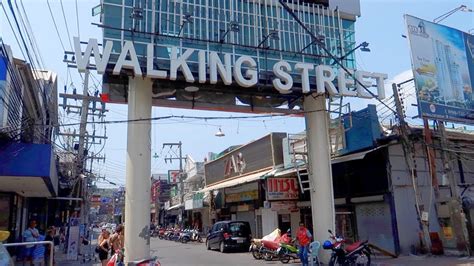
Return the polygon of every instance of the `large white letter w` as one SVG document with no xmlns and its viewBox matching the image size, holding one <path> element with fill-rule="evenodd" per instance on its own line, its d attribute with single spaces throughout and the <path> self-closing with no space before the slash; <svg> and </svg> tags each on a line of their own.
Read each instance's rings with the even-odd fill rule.
<svg viewBox="0 0 474 266">
<path fill-rule="evenodd" d="M 83 56 L 82 52 L 80 40 L 77 36 L 73 38 L 74 42 L 75 56 L 77 64 L 78 72 L 84 72 L 90 64 L 90 58 L 92 54 L 93 54 L 97 71 L 97 73 L 102 74 L 105 72 L 107 64 L 109 60 L 112 47 L 112 41 L 107 41 L 101 57 L 100 53 L 97 40 L 98 39 L 90 38 Z"/>
</svg>

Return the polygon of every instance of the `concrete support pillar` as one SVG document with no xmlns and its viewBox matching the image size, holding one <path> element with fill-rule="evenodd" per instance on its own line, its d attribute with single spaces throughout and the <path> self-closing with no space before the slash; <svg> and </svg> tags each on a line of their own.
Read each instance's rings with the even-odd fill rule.
<svg viewBox="0 0 474 266">
<path fill-rule="evenodd" d="M 125 209 L 125 257 L 126 263 L 142 259 L 146 259 L 150 257 L 150 238 L 149 234 L 150 214 L 151 162 L 151 120 L 135 122 L 128 123 L 127 134 L 126 186 Z M 152 81 L 148 79 L 129 77 L 128 106 L 128 118 L 129 120 L 150 118 L 152 109 Z"/>
<path fill-rule="evenodd" d="M 306 128 L 307 139 L 309 176 L 311 188 L 311 206 L 313 225 L 314 239 L 322 243 L 329 238 L 328 229 L 335 231 L 335 210 L 333 188 L 331 164 L 329 135 L 328 130 L 328 116 L 326 112 L 326 103 L 324 95 L 313 96 L 312 94 L 304 97 L 304 105 Z M 329 263 L 330 253 L 321 248 L 320 255 L 321 261 L 324 263 Z"/>
</svg>

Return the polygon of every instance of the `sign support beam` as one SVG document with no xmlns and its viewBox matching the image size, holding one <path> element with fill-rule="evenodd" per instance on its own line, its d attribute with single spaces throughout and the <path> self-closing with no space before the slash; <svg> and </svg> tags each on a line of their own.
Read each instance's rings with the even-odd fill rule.
<svg viewBox="0 0 474 266">
<path fill-rule="evenodd" d="M 304 106 L 307 138 L 308 158 L 308 169 L 311 187 L 310 193 L 311 199 L 311 206 L 313 225 L 313 238 L 320 241 L 328 238 L 328 229 L 335 231 L 335 211 L 331 164 L 331 150 L 329 146 L 328 120 L 328 116 L 326 112 L 326 99 L 324 94 L 320 95 L 307 95 L 304 99 Z M 321 262 L 328 263 L 331 254 L 320 248 L 320 254 Z"/>
<path fill-rule="evenodd" d="M 128 123 L 127 134 L 126 183 L 125 212 L 125 254 L 126 266 L 130 262 L 143 259 L 149 259 L 150 255 L 150 237 L 149 233 L 150 215 L 150 192 L 151 182 L 150 178 L 151 174 L 151 151 L 150 147 L 151 135 L 151 120 L 135 123 Z M 152 104 L 152 82 L 150 79 L 134 78 L 130 78 L 129 83 L 128 106 L 128 120 L 151 118 Z"/>
</svg>

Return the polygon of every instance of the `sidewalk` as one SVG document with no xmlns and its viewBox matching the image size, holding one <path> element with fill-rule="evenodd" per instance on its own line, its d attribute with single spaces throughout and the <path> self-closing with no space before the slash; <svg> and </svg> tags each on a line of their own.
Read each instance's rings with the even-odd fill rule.
<svg viewBox="0 0 474 266">
<path fill-rule="evenodd" d="M 89 245 L 82 245 L 81 247 L 81 251 L 83 255 L 78 255 L 78 259 L 76 260 L 68 260 L 67 255 L 67 254 L 61 251 L 58 251 L 55 256 L 56 265 L 59 266 L 64 266 L 62 265 L 71 266 L 80 266 L 78 265 L 85 266 L 96 266 L 100 265 L 100 262 L 97 255 L 94 250 L 94 249 L 97 244 L 97 240 L 95 239 L 91 241 Z"/>
<path fill-rule="evenodd" d="M 93 253 L 92 246 L 90 244 L 89 247 L 88 247 L 92 253 L 86 253 L 90 251 L 89 250 L 85 250 L 85 254 L 91 254 L 90 257 L 86 256 L 78 255 L 78 259 L 76 260 L 68 260 L 67 256 L 68 255 L 62 252 L 57 252 L 55 256 L 56 265 L 59 266 L 77 266 L 81 265 L 84 266 L 93 266 L 100 265 L 100 262 L 97 257 L 95 253 Z"/>
<path fill-rule="evenodd" d="M 474 266 L 474 257 L 465 257 L 443 256 L 422 256 L 410 255 L 408 256 L 401 256 L 397 258 L 379 257 L 373 257 L 372 259 L 373 265 L 380 266 L 398 266 L 411 265 L 442 266 L 453 266 L 457 265 L 462 266 Z"/>
</svg>

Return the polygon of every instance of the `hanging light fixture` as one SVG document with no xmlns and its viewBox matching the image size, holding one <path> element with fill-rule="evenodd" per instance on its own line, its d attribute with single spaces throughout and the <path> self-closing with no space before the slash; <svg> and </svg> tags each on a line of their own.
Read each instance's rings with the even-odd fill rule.
<svg viewBox="0 0 474 266">
<path fill-rule="evenodd" d="M 215 133 L 215 136 L 218 137 L 224 137 L 225 136 L 224 131 L 223 133 L 220 127 L 218 131 L 218 132 Z"/>
</svg>

